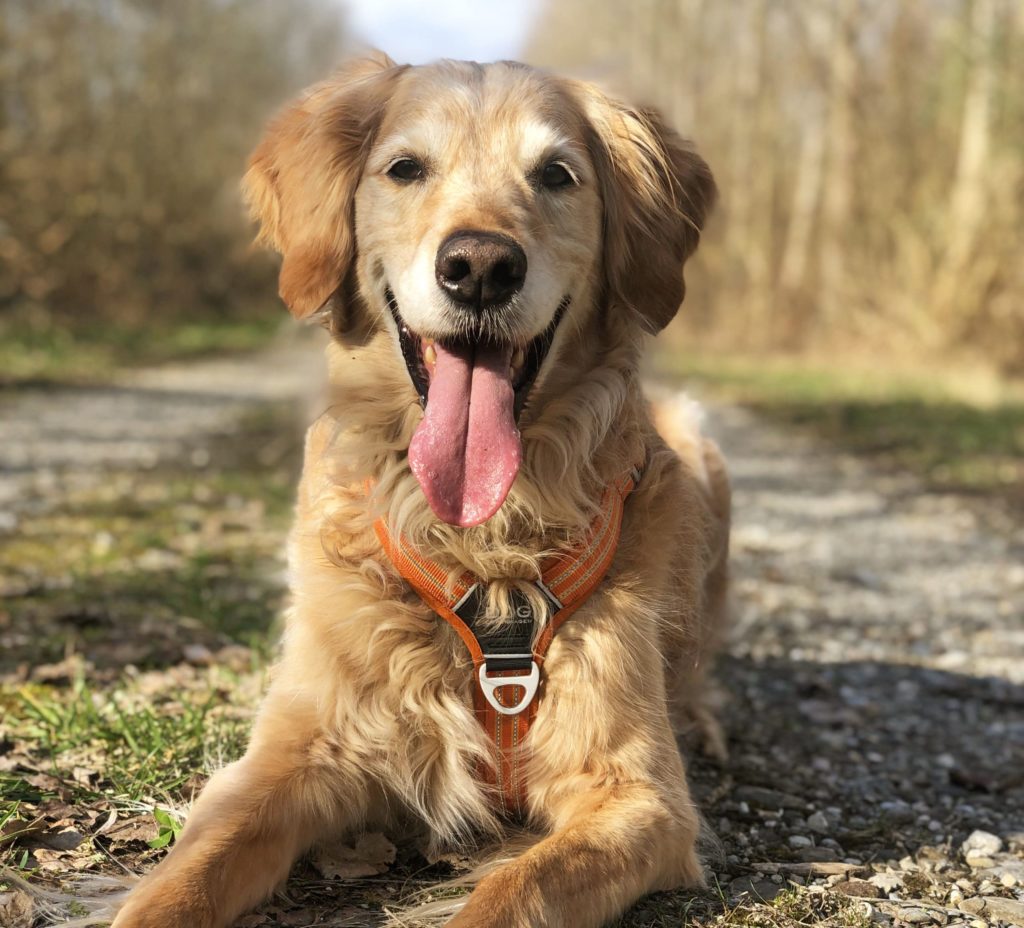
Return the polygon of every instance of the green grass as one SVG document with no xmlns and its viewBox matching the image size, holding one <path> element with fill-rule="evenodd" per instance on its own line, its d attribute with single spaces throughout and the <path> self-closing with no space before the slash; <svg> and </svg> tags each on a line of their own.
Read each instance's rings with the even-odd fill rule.
<svg viewBox="0 0 1024 928">
<path fill-rule="evenodd" d="M 204 675 L 198 675 L 185 686 L 153 694 L 139 681 L 127 679 L 113 687 L 98 687 L 79 676 L 68 688 L 33 684 L 0 687 L 0 714 L 4 719 L 4 737 L 16 744 L 31 745 L 35 771 L 0 771 L 0 867 L 25 868 L 26 853 L 19 845 L 19 837 L 29 834 L 43 810 L 89 807 L 98 803 L 135 814 L 148 807 L 155 814 L 165 845 L 175 836 L 160 817 L 159 806 L 177 807 L 191 799 L 199 773 L 242 755 L 250 727 L 256 687 L 239 685 L 239 679 L 223 668 L 212 668 Z"/>
<path fill-rule="evenodd" d="M 915 473 L 932 489 L 1000 496 L 1024 506 L 1024 392 L 1017 385 L 986 382 L 979 386 L 944 374 L 898 373 L 836 366 L 832 368 L 795 361 L 715 357 L 711 360 L 686 355 L 662 353 L 654 366 L 657 375 L 688 380 L 719 396 L 746 405 L 772 421 L 814 432 L 843 450 L 874 459 L 881 465 Z"/>
<path fill-rule="evenodd" d="M 11 724 L 9 735 L 36 745 L 50 761 L 50 772 L 72 796 L 86 800 L 108 795 L 132 801 L 181 796 L 181 788 L 196 771 L 204 770 L 212 757 L 232 759 L 241 753 L 250 722 L 223 711 L 235 676 L 220 668 L 209 682 L 198 680 L 194 689 L 160 694 L 155 698 L 129 683 L 110 689 L 95 688 L 80 676 L 67 688 L 30 684 L 0 691 L 0 704 Z M 53 794 L 48 785 L 34 785 L 14 774 L 4 773 L 7 780 L 0 788 L 7 802 L 43 801 Z M 95 771 L 95 783 L 67 776 L 75 769 Z"/>
<path fill-rule="evenodd" d="M 0 388 L 28 384 L 90 383 L 109 379 L 112 370 L 222 353 L 247 351 L 260 348 L 270 341 L 281 325 L 281 313 L 265 310 L 243 320 L 207 320 L 166 324 L 129 325 L 116 323 L 68 325 L 52 323 L 35 325 L 19 320 L 0 320 Z"/>
<path fill-rule="evenodd" d="M 0 757 L 16 758 L 0 770 L 0 867 L 33 868 L 31 828 L 59 829 L 61 820 L 98 809 L 118 811 L 119 821 L 149 821 L 156 842 L 173 840 L 173 822 L 153 810 L 189 801 L 204 772 L 242 754 L 273 647 L 282 598 L 282 542 L 292 505 L 301 439 L 288 403 L 245 418 L 230 437 L 209 444 L 210 461 L 202 468 L 183 461 L 149 470 L 111 474 L 103 484 L 68 493 L 54 509 L 22 514 L 15 532 L 0 535 L 0 626 L 5 643 L 0 655 Z M 130 862 L 148 851 L 145 844 L 117 852 Z M 260 456 L 273 443 L 269 462 Z M 78 862 L 92 852 L 84 844 Z"/>
</svg>

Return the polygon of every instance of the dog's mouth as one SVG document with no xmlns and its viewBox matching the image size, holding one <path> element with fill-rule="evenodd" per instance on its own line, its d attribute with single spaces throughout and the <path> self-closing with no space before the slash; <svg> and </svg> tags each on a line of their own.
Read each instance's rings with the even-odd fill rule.
<svg viewBox="0 0 1024 928">
<path fill-rule="evenodd" d="M 404 321 L 393 293 L 386 290 L 387 303 L 398 330 L 401 351 L 411 380 L 424 407 L 424 416 L 409 446 L 409 464 L 436 515 L 445 522 L 464 527 L 479 525 L 495 514 L 505 500 L 521 464 L 522 452 L 517 422 L 553 343 L 556 330 L 571 300 L 564 297 L 547 329 L 524 345 L 496 340 L 482 333 L 479 337 L 434 339 L 417 335 Z"/>
</svg>

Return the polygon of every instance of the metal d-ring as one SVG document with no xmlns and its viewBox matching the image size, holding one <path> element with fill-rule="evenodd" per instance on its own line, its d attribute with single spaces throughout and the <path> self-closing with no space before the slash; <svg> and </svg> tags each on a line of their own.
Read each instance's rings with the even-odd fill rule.
<svg viewBox="0 0 1024 928">
<path fill-rule="evenodd" d="M 533 660 L 529 674 L 510 675 L 493 678 L 487 676 L 486 662 L 480 666 L 478 676 L 479 682 L 484 695 L 496 712 L 507 716 L 519 714 L 530 705 L 537 691 L 540 677 L 538 664 Z M 524 693 L 521 699 L 514 705 L 503 705 L 496 697 L 495 690 L 505 686 L 518 686 L 523 687 Z"/>
</svg>

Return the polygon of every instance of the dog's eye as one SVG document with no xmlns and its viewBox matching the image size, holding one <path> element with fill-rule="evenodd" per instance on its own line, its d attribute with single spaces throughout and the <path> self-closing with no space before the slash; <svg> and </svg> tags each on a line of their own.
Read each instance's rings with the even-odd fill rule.
<svg viewBox="0 0 1024 928">
<path fill-rule="evenodd" d="M 423 165 L 414 159 L 410 158 L 401 158 L 392 164 L 387 172 L 388 176 L 394 179 L 402 181 L 412 181 L 421 179 L 424 175 L 425 171 Z"/>
<path fill-rule="evenodd" d="M 540 174 L 540 181 L 542 185 L 547 188 L 560 188 L 570 186 L 576 183 L 575 179 L 565 166 L 559 162 L 551 162 L 544 167 Z"/>
</svg>

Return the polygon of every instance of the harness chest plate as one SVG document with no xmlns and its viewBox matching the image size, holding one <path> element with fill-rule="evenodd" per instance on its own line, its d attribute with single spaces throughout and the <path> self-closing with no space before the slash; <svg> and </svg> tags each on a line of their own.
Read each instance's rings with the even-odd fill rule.
<svg viewBox="0 0 1024 928">
<path fill-rule="evenodd" d="M 459 634 L 474 663 L 474 705 L 476 714 L 495 746 L 494 764 L 479 772 L 482 778 L 493 786 L 501 813 L 518 817 L 527 813 L 527 786 L 523 768 L 526 755 L 524 740 L 536 716 L 544 657 L 556 631 L 587 599 L 609 570 L 618 544 L 625 502 L 640 481 L 641 469 L 633 468 L 605 489 L 600 509 L 582 543 L 548 559 L 534 584 L 546 606 L 545 620 L 537 623 L 532 600 L 519 589 L 512 589 L 510 600 L 511 614 L 496 623 L 486 617 L 487 583 L 466 573 L 452 586 L 447 571 L 423 555 L 401 535 L 392 535 L 383 517 L 374 524 L 377 537 L 396 570 L 430 608 Z"/>
</svg>

